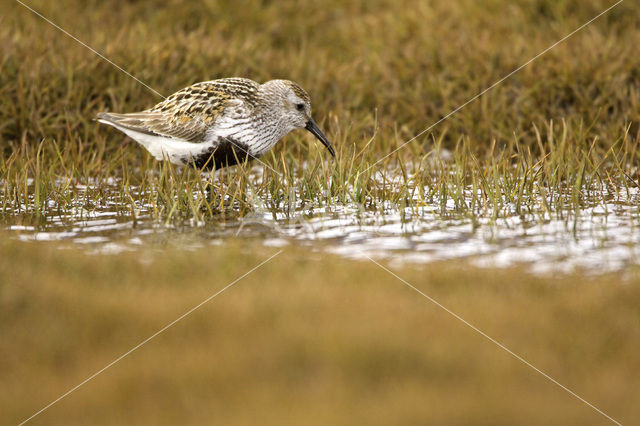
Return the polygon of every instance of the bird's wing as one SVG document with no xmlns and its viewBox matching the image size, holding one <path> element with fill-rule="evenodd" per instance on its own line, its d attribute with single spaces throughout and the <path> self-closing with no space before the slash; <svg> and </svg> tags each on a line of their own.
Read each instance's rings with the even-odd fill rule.
<svg viewBox="0 0 640 426">
<path fill-rule="evenodd" d="M 154 136 L 160 136 L 197 143 L 198 142 L 203 142 L 206 134 L 207 127 L 205 121 L 199 118 L 193 118 L 186 115 L 181 118 L 175 114 L 170 114 L 159 112 L 142 111 L 142 112 L 125 114 L 111 113 L 98 113 L 98 120 L 112 125 L 122 130 L 129 130 Z"/>
<path fill-rule="evenodd" d="M 125 114 L 109 113 L 98 113 L 98 119 L 124 129 L 153 135 L 173 138 L 194 143 L 205 141 L 207 130 L 214 126 L 218 119 L 233 110 L 236 114 L 240 113 L 244 116 L 252 107 L 251 100 L 256 94 L 258 85 L 250 80 L 238 79 L 224 79 L 207 82 L 198 83 L 176 92 L 150 109 L 141 112 Z M 239 87 L 243 90 L 238 94 Z"/>
</svg>

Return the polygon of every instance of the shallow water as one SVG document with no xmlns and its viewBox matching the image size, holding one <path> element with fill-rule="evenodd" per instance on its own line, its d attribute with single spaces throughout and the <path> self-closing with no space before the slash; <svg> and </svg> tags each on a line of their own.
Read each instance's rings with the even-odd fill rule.
<svg viewBox="0 0 640 426">
<path fill-rule="evenodd" d="M 640 242 L 640 191 L 636 188 L 624 190 L 609 199 L 585 200 L 580 210 L 545 212 L 540 202 L 531 202 L 529 214 L 503 213 L 497 219 L 480 213 L 472 217 L 450 213 L 456 209 L 453 205 L 428 204 L 410 208 L 399 208 L 389 204 L 375 211 L 368 211 L 356 205 L 336 204 L 303 208 L 298 205 L 286 211 L 267 208 L 265 200 L 258 199 L 249 214 L 199 223 L 188 219 L 179 225 L 158 223 L 152 219 L 153 207 L 137 202 L 136 220 L 119 206 L 120 182 L 114 179 L 100 189 L 104 194 L 100 205 L 85 207 L 81 195 L 72 201 L 72 207 L 59 214 L 52 203 L 48 214 L 35 226 L 19 214 L 8 211 L 2 217 L 2 225 L 14 238 L 25 241 L 69 241 L 87 248 L 90 252 L 103 254 L 136 250 L 143 246 L 155 245 L 160 247 L 167 242 L 187 248 L 218 244 L 232 238 L 257 240 L 266 246 L 294 246 L 356 259 L 371 257 L 399 262 L 423 263 L 449 259 L 466 259 L 473 265 L 505 267 L 523 263 L 534 273 L 567 272 L 578 270 L 596 273 L 621 270 L 637 265 L 640 258 L 637 248 Z M 82 186 L 79 194 L 90 189 Z"/>
</svg>

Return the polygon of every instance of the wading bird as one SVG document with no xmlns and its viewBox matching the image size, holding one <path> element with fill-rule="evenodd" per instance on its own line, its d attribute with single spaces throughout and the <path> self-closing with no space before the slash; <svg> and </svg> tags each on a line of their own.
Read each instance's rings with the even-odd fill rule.
<svg viewBox="0 0 640 426">
<path fill-rule="evenodd" d="M 139 112 L 122 114 L 102 112 L 98 114 L 98 121 L 113 126 L 141 144 L 158 160 L 166 159 L 177 165 L 191 165 L 204 170 L 217 169 L 261 157 L 289 132 L 299 128 L 306 128 L 322 142 L 334 157 L 335 152 L 331 144 L 312 118 L 310 96 L 297 84 L 288 80 L 272 80 L 262 84 L 243 78 L 227 78 L 197 83 L 178 91 L 150 109 Z"/>
</svg>

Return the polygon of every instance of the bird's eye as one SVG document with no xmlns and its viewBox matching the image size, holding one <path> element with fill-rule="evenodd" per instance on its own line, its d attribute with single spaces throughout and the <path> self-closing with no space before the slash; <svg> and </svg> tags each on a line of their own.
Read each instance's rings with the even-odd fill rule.
<svg viewBox="0 0 640 426">
<path fill-rule="evenodd" d="M 303 103 L 300 103 L 296 104 L 296 107 L 298 111 L 303 111 L 304 109 L 304 105 Z"/>
</svg>

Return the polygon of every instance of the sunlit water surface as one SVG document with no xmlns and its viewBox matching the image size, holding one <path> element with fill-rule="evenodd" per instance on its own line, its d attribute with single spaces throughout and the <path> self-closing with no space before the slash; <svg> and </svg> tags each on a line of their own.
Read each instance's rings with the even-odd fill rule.
<svg viewBox="0 0 640 426">
<path fill-rule="evenodd" d="M 4 213 L 1 225 L 17 239 L 25 241 L 69 241 L 87 248 L 91 253 L 104 254 L 138 250 L 142 246 L 161 246 L 168 242 L 188 249 L 222 243 L 230 239 L 250 239 L 271 247 L 297 247 L 319 252 L 328 252 L 355 259 L 373 258 L 401 262 L 423 263 L 451 259 L 465 259 L 472 265 L 506 267 L 522 263 L 534 273 L 569 272 L 579 270 L 596 273 L 621 270 L 637 265 L 639 258 L 640 193 L 637 188 L 629 188 L 618 192 L 608 200 L 585 201 L 578 211 L 550 212 L 544 210 L 541 203 L 532 203 L 527 214 L 517 214 L 507 205 L 498 217 L 491 218 L 490 213 L 477 212 L 474 218 L 467 214 L 451 214 L 456 210 L 451 202 L 410 208 L 400 208 L 390 205 L 376 211 L 368 211 L 355 205 L 340 205 L 303 207 L 299 205 L 289 209 L 268 209 L 265 200 L 258 199 L 249 214 L 201 223 L 186 219 L 181 225 L 159 223 L 153 219 L 152 206 L 137 203 L 136 220 L 121 207 L 114 194 L 119 194 L 119 181 L 110 182 L 100 205 L 85 209 L 81 197 L 73 201 L 76 205 L 62 214 L 48 214 L 37 226 L 28 223 L 19 212 L 25 206 Z"/>
</svg>

